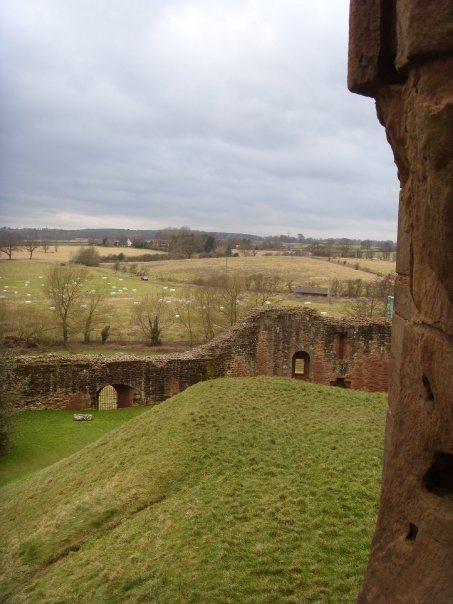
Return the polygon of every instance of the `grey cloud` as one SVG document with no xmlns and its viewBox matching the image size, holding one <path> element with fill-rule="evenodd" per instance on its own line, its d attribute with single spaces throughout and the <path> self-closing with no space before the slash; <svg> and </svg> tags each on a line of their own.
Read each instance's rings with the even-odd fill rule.
<svg viewBox="0 0 453 604">
<path fill-rule="evenodd" d="M 256 233 L 287 232 L 313 234 L 395 238 L 397 198 L 396 174 L 382 128 L 377 123 L 372 102 L 346 91 L 347 1 L 310 0 L 175 0 L 123 2 L 119 0 L 4 0 L 1 7 L 2 83 L 2 174 L 0 220 L 3 224 L 49 226 L 115 225 L 152 227 L 183 224 L 198 228 L 247 231 Z"/>
</svg>

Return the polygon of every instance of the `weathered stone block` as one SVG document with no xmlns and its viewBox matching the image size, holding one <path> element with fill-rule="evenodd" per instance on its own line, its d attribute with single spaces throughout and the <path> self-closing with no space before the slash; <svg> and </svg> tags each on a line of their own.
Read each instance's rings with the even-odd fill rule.
<svg viewBox="0 0 453 604">
<path fill-rule="evenodd" d="M 85 414 L 77 413 L 73 415 L 74 422 L 75 421 L 91 421 L 93 417 L 92 414 Z"/>
</svg>

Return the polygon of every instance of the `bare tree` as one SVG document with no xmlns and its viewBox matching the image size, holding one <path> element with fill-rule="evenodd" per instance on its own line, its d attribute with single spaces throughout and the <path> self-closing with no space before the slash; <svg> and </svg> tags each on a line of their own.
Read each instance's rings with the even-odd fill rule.
<svg viewBox="0 0 453 604">
<path fill-rule="evenodd" d="M 13 252 L 18 250 L 20 242 L 20 238 L 15 234 L 7 231 L 7 232 L 1 234 L 0 239 L 0 252 L 5 253 L 8 257 L 11 261 Z"/>
<path fill-rule="evenodd" d="M 386 309 L 388 296 L 393 294 L 395 278 L 395 274 L 390 274 L 383 277 L 374 279 L 375 281 L 368 283 L 364 286 L 366 297 L 358 298 L 351 303 L 347 311 L 350 316 L 371 318 L 378 317 L 384 317 L 386 314 Z"/>
<path fill-rule="evenodd" d="M 103 329 L 101 331 L 101 342 L 103 346 L 107 341 L 110 335 L 110 325 L 105 325 Z"/>
<path fill-rule="evenodd" d="M 395 281 L 396 274 L 392 273 L 376 279 L 373 283 L 373 296 L 386 302 L 389 295 L 393 295 L 394 291 Z"/>
<path fill-rule="evenodd" d="M 289 274 L 285 276 L 284 281 L 285 286 L 290 294 L 294 292 L 295 282 L 294 278 L 289 275 Z"/>
<path fill-rule="evenodd" d="M 195 298 L 189 291 L 188 291 L 184 293 L 184 298 L 179 300 L 175 304 L 175 318 L 186 330 L 188 337 L 190 346 L 194 345 L 196 324 L 198 311 Z"/>
<path fill-rule="evenodd" d="M 87 292 L 84 298 L 83 302 L 80 306 L 86 311 L 83 313 L 84 323 L 84 343 L 90 343 L 91 333 L 95 323 L 101 316 L 105 319 L 105 300 L 108 292 L 104 289 L 92 289 Z"/>
<path fill-rule="evenodd" d="M 333 296 L 340 296 L 343 290 L 343 284 L 339 279 L 335 278 L 331 280 L 330 287 L 330 294 Z"/>
<path fill-rule="evenodd" d="M 49 315 L 48 311 L 37 305 L 8 304 L 0 305 L 0 331 L 5 339 L 14 342 L 19 342 L 29 346 L 34 346 L 43 342 L 55 328 L 55 323 Z"/>
<path fill-rule="evenodd" d="M 277 272 L 270 271 L 268 272 L 262 272 L 249 275 L 245 278 L 246 287 L 250 292 L 250 298 L 254 306 L 262 306 L 278 296 L 283 285 L 283 281 L 281 275 Z"/>
<path fill-rule="evenodd" d="M 34 251 L 39 247 L 40 243 L 36 241 L 32 240 L 28 241 L 27 240 L 24 244 L 25 249 L 28 251 L 30 260 L 32 259 Z"/>
<path fill-rule="evenodd" d="M 359 298 L 351 301 L 346 311 L 347 315 L 354 318 L 372 318 L 385 317 L 386 307 L 383 301 L 374 297 L 369 298 Z"/>
<path fill-rule="evenodd" d="M 228 275 L 218 275 L 208 280 L 208 284 L 196 288 L 193 294 L 193 315 L 195 319 L 195 324 L 199 326 L 206 341 L 212 339 L 218 330 L 232 325 L 253 307 L 266 305 L 276 299 L 283 285 L 281 276 L 277 272 L 259 273 L 248 275 L 243 272 L 237 271 Z"/>
<path fill-rule="evenodd" d="M 149 345 L 154 346 L 161 344 L 161 337 L 163 328 L 169 323 L 169 312 L 167 300 L 158 294 L 147 294 L 135 308 L 133 316 L 133 323 L 139 327 L 149 344 Z"/>
<path fill-rule="evenodd" d="M 360 246 L 361 244 L 361 249 L 364 250 L 365 254 L 365 258 L 370 259 L 374 258 L 373 257 L 373 250 L 372 245 L 373 245 L 371 240 L 362 240 Z"/>
<path fill-rule="evenodd" d="M 196 320 L 199 324 L 205 341 L 208 341 L 214 337 L 216 324 L 216 316 L 218 313 L 220 305 L 218 292 L 212 288 L 206 287 L 199 287 L 195 290 L 194 297 L 194 303 L 196 311 Z"/>
<path fill-rule="evenodd" d="M 44 252 L 47 253 L 49 249 L 49 242 L 47 240 L 43 240 L 45 241 L 42 241 L 41 245 Z"/>
<path fill-rule="evenodd" d="M 83 291 L 85 283 L 87 279 L 88 273 L 86 268 L 74 265 L 58 265 L 51 268 L 46 277 L 44 290 L 55 308 L 55 311 L 59 319 L 62 333 L 63 342 L 66 344 L 69 337 L 70 325 L 77 315 L 83 298 Z"/>
<path fill-rule="evenodd" d="M 220 300 L 221 304 L 220 309 L 222 313 L 225 317 L 229 326 L 233 325 L 238 320 L 240 309 L 239 311 L 239 306 L 241 303 L 241 299 L 246 290 L 246 286 L 243 274 L 235 273 L 227 278 L 225 281 L 224 287 L 220 290 Z"/>
</svg>

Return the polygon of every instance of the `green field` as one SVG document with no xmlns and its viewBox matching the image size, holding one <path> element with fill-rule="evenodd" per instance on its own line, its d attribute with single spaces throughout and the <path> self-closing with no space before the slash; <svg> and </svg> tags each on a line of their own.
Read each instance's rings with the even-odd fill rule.
<svg viewBox="0 0 453 604">
<path fill-rule="evenodd" d="M 277 378 L 224 379 L 201 383 L 147 411 L 69 457 L 1 489 L 0 600 L 11 602 L 210 602 L 354 602 L 364 571 L 377 510 L 386 405 L 384 396 Z"/>
<path fill-rule="evenodd" d="M 106 308 L 93 330 L 93 342 L 99 344 L 101 329 L 108 323 L 111 327 L 110 340 L 114 342 L 139 341 L 143 339 L 141 332 L 132 322 L 134 307 L 146 294 L 161 294 L 170 300 L 170 320 L 165 328 L 163 336 L 164 343 L 187 340 L 187 332 L 178 317 L 178 300 L 185 299 L 190 291 L 194 290 L 201 279 L 238 272 L 248 274 L 264 272 L 276 273 L 282 276 L 281 291 L 271 304 L 292 306 L 305 303 L 296 299 L 289 293 L 288 284 L 292 286 L 302 283 L 320 285 L 327 285 L 335 278 L 342 280 L 359 279 L 370 282 L 376 278 L 373 274 L 310 257 L 272 256 L 259 255 L 255 257 L 190 259 L 150 262 L 136 265 L 149 275 L 149 281 L 145 282 L 138 276 L 123 271 L 115 272 L 111 266 L 103 266 L 89 269 L 90 279 L 86 289 L 104 289 L 108 292 Z M 4 261 L 0 262 L 0 313 L 3 306 L 14 313 L 37 309 L 44 313 L 46 323 L 51 327 L 54 322 L 50 301 L 45 297 L 43 285 L 46 274 L 53 263 L 36 260 Z M 346 299 L 333 299 L 331 303 L 313 302 L 312 306 L 322 312 L 335 317 L 343 316 L 350 304 Z M 50 328 L 48 335 L 51 340 L 57 340 L 61 337 L 57 328 Z M 70 338 L 73 342 L 81 340 L 81 325 Z M 216 326 L 220 332 L 227 324 Z"/>
<path fill-rule="evenodd" d="M 131 325 L 131 321 L 134 303 L 140 301 L 144 295 L 159 292 L 165 293 L 164 287 L 175 289 L 172 295 L 182 295 L 182 289 L 177 290 L 170 284 L 147 282 L 141 281 L 139 277 L 107 268 L 89 268 L 90 280 L 87 284 L 87 289 L 97 289 L 104 288 L 108 291 L 107 302 L 107 310 L 93 335 L 93 340 L 100 341 L 100 329 L 106 324 L 111 324 L 111 340 L 140 340 L 141 335 L 136 327 Z M 15 308 L 19 308 L 30 305 L 41 309 L 48 313 L 49 323 L 53 320 L 50 301 L 44 296 L 43 285 L 46 273 L 51 265 L 47 263 L 36 261 L 1 261 L 0 266 L 0 295 L 4 296 L 0 301 Z M 176 324 L 169 329 L 168 336 L 169 341 L 181 338 L 182 333 Z M 58 338 L 58 332 L 53 330 L 52 335 Z M 81 338 L 79 333 L 74 339 Z"/>
<path fill-rule="evenodd" d="M 72 419 L 74 411 L 58 410 L 34 411 L 21 411 L 14 415 L 11 443 L 11 453 L 5 458 L 0 460 L 0 485 L 15 480 L 49 465 L 77 451 L 128 420 L 142 413 L 147 408 L 143 407 L 134 407 L 110 411 L 104 411 L 90 410 L 94 417 L 92 422 L 77 422 Z"/>
</svg>

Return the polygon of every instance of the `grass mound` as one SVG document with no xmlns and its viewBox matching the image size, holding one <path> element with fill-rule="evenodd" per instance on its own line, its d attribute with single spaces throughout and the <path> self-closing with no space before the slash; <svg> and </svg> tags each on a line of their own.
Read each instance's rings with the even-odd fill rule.
<svg viewBox="0 0 453 604">
<path fill-rule="evenodd" d="M 0 492 L 0 540 L 5 544 L 0 550 L 0 598 L 12 602 L 251 602 L 352 601 L 357 593 L 367 556 L 377 505 L 385 415 L 385 396 L 275 378 L 222 379 L 198 384 L 121 426 L 77 453 L 15 483 L 5 486 Z"/>
</svg>

